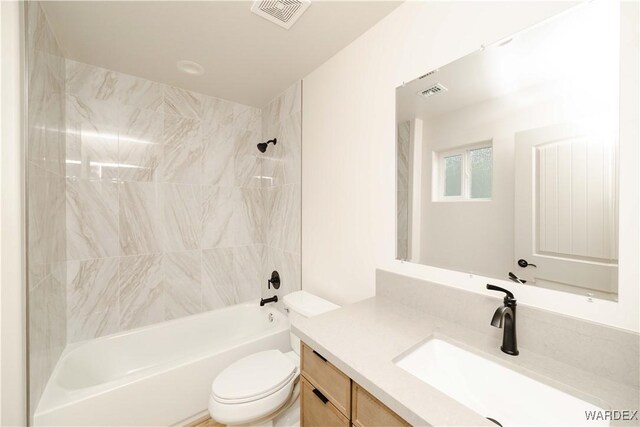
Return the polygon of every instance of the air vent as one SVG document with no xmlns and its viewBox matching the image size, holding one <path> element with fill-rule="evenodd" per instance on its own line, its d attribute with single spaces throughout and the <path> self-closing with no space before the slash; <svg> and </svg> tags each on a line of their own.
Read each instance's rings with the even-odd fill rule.
<svg viewBox="0 0 640 427">
<path fill-rule="evenodd" d="M 251 11 L 256 14 L 288 30 L 299 18 L 310 5 L 311 0 L 256 0 L 251 7 Z"/>
<path fill-rule="evenodd" d="M 449 90 L 446 87 L 439 83 L 436 83 L 436 84 L 426 89 L 422 90 L 417 94 L 424 97 L 430 97 Z"/>
</svg>

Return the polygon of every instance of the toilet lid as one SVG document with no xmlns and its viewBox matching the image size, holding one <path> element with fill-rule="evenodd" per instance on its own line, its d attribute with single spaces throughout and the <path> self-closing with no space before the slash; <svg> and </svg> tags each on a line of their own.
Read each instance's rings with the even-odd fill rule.
<svg viewBox="0 0 640 427">
<path fill-rule="evenodd" d="M 233 363 L 223 370 L 214 380 L 212 386 L 212 393 L 217 400 L 236 403 L 253 401 L 269 395 L 283 387 L 294 379 L 297 373 L 297 368 L 293 360 L 277 350 L 268 350 L 249 355 Z"/>
</svg>

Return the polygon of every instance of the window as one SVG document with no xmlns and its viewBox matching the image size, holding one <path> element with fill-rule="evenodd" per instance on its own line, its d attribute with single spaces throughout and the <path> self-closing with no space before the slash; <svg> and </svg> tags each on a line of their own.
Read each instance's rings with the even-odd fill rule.
<svg viewBox="0 0 640 427">
<path fill-rule="evenodd" d="M 455 154 L 444 157 L 444 190 L 443 197 L 458 197 L 462 196 L 462 168 L 463 158 L 462 154 Z"/>
<path fill-rule="evenodd" d="M 490 142 L 434 154 L 434 191 L 437 196 L 433 200 L 448 201 L 479 200 L 492 199 L 492 146 Z"/>
</svg>

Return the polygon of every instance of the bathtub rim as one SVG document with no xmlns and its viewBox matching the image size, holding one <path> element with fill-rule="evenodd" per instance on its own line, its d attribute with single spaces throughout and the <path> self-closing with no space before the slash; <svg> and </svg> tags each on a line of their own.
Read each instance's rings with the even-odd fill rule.
<svg viewBox="0 0 640 427">
<path fill-rule="evenodd" d="M 267 307 L 269 306 L 259 307 L 259 300 L 256 300 L 255 304 L 252 302 L 245 302 L 192 314 L 176 318 L 137 327 L 97 337 L 69 343 L 65 347 L 60 359 L 73 351 L 89 342 L 104 341 L 109 341 L 124 336 L 162 328 L 160 327 L 183 322 L 212 315 L 214 313 L 218 314 L 227 311 L 231 311 L 240 307 L 251 307 L 258 306 L 257 308 L 266 311 L 270 310 L 287 319 L 287 316 L 275 307 Z"/>
</svg>

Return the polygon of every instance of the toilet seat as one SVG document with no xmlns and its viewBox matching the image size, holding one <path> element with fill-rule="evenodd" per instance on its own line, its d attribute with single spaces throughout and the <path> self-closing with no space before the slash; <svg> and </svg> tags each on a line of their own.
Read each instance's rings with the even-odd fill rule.
<svg viewBox="0 0 640 427">
<path fill-rule="evenodd" d="M 276 411 L 289 402 L 298 378 L 299 369 L 293 358 L 277 350 L 268 350 L 252 354 L 233 363 L 223 370 L 213 381 L 209 405 L 209 410 L 212 418 L 221 423 L 231 425 L 246 424 L 262 418 Z"/>
<path fill-rule="evenodd" d="M 249 355 L 233 363 L 223 370 L 214 380 L 212 386 L 212 396 L 221 403 L 245 403 L 261 399 L 276 392 L 292 381 L 297 374 L 297 368 L 294 362 L 278 350 L 268 350 Z"/>
</svg>

